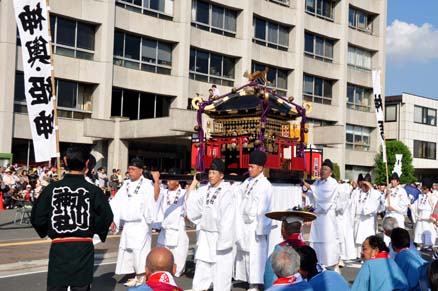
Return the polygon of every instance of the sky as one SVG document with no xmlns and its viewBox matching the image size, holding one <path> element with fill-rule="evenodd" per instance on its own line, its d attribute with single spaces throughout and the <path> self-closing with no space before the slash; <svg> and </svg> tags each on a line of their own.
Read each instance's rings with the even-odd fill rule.
<svg viewBox="0 0 438 291">
<path fill-rule="evenodd" d="M 430 98 L 438 99 L 438 51 L 438 0 L 387 0 L 387 24 L 386 47 L 386 95 L 398 95 L 405 92 Z"/>
</svg>

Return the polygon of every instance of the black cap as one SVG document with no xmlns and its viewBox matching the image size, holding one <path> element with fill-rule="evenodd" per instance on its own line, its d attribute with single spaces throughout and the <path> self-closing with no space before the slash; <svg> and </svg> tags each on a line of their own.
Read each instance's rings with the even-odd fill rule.
<svg viewBox="0 0 438 291">
<path fill-rule="evenodd" d="M 364 178 L 364 181 L 366 181 L 370 183 L 371 183 L 371 179 L 372 181 L 371 176 L 369 173 L 367 173 Z"/>
<path fill-rule="evenodd" d="M 364 178 L 362 174 L 361 173 L 358 175 L 357 182 L 365 181 L 364 180 Z"/>
<path fill-rule="evenodd" d="M 251 152 L 250 157 L 249 164 L 253 164 L 261 166 L 264 166 L 267 158 L 266 153 L 258 150 L 255 150 Z"/>
<path fill-rule="evenodd" d="M 129 165 L 130 166 L 132 166 L 142 169 L 144 168 L 144 164 L 143 160 L 138 157 L 133 158 L 130 162 Z"/>
<path fill-rule="evenodd" d="M 424 177 L 421 181 L 422 187 L 427 187 L 425 188 L 431 189 L 433 185 L 433 184 L 432 180 L 428 177 Z"/>
<path fill-rule="evenodd" d="M 181 171 L 177 168 L 171 168 L 168 172 L 168 174 L 173 175 L 180 175 L 181 173 Z"/>
<path fill-rule="evenodd" d="M 393 174 L 392 172 L 391 180 L 395 180 L 400 181 L 399 175 L 395 172 Z"/>
<path fill-rule="evenodd" d="M 326 166 L 329 167 L 333 172 L 333 164 L 331 160 L 329 159 L 325 159 L 322 165 L 322 166 Z"/>
<path fill-rule="evenodd" d="M 214 158 L 212 162 L 210 168 L 210 170 L 214 170 L 218 171 L 222 173 L 224 173 L 225 169 L 225 165 L 223 161 L 221 159 L 217 158 Z"/>
</svg>

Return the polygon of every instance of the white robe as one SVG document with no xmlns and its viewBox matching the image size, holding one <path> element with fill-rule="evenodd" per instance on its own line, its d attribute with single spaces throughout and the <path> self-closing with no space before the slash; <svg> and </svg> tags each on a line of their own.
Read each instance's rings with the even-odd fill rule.
<svg viewBox="0 0 438 291">
<path fill-rule="evenodd" d="M 122 186 L 118 191 L 110 203 L 114 216 L 114 221 L 118 229 L 123 228 L 122 234 L 120 240 L 118 258 L 116 269 L 116 274 L 127 274 L 135 272 L 140 274 L 145 272 L 145 267 L 146 257 L 150 250 L 151 246 L 151 225 L 153 218 L 155 201 L 154 198 L 154 188 L 151 180 L 142 177 L 136 181 L 126 180 Z M 135 192 L 139 183 L 142 183 L 136 195 Z"/>
<path fill-rule="evenodd" d="M 404 188 L 399 185 L 391 190 L 390 198 L 385 201 L 385 205 L 387 209 L 385 217 L 394 217 L 398 223 L 400 228 L 405 228 L 405 219 L 404 217 L 407 213 L 407 209 L 410 202 L 407 194 Z M 390 204 L 395 210 L 389 211 L 388 207 Z"/>
<path fill-rule="evenodd" d="M 431 192 L 431 196 L 438 201 L 438 190 L 434 190 Z"/>
<path fill-rule="evenodd" d="M 221 182 L 215 189 L 210 184 L 190 193 L 189 197 L 186 202 L 187 208 L 187 216 L 193 223 L 197 224 L 198 237 L 197 238 L 197 247 L 195 255 L 196 267 L 193 282 L 193 289 L 198 291 L 208 289 L 213 282 L 215 291 L 226 291 L 231 289 L 232 271 L 233 265 L 232 251 L 235 241 L 235 209 L 236 205 L 233 194 L 228 183 Z"/>
<path fill-rule="evenodd" d="M 351 185 L 347 183 L 339 184 L 339 199 L 337 200 L 336 211 L 336 218 L 338 226 L 340 243 L 341 257 L 344 260 L 350 260 L 356 258 L 356 251 L 354 242 L 353 231 L 353 224 L 351 218 L 351 194 L 353 189 Z"/>
<path fill-rule="evenodd" d="M 176 271 L 175 276 L 179 277 L 182 273 L 184 269 L 188 251 L 189 241 L 185 228 L 185 223 L 184 219 L 185 213 L 185 191 L 180 187 L 173 191 L 165 189 L 161 190 L 157 201 L 158 207 L 163 214 L 163 217 L 161 225 L 161 231 L 158 237 L 157 242 L 158 245 L 167 247 L 173 254 L 176 266 Z"/>
<path fill-rule="evenodd" d="M 326 180 L 319 180 L 315 181 L 310 190 L 306 193 L 310 199 L 315 208 L 315 212 L 318 217 L 312 223 L 309 240 L 312 247 L 314 248 L 320 263 L 326 266 L 332 266 L 338 264 L 340 257 L 339 232 L 336 217 L 336 206 L 339 194 L 337 181 L 331 177 Z"/>
<path fill-rule="evenodd" d="M 354 221 L 354 234 L 355 242 L 357 250 L 357 257 L 360 257 L 360 253 L 362 244 L 365 239 L 370 236 L 376 234 L 376 216 L 380 205 L 381 197 L 381 193 L 374 189 L 370 189 L 367 193 L 362 190 L 356 191 L 354 196 L 352 198 L 352 210 L 351 221 Z"/>
<path fill-rule="evenodd" d="M 152 225 L 152 229 L 161 229 L 161 224 L 164 218 L 164 212 L 159 202 L 161 201 L 157 200 L 155 204 L 154 211 L 153 221 Z M 167 190 L 167 185 L 160 184 L 160 193 Z"/>
<path fill-rule="evenodd" d="M 272 224 L 272 220 L 266 217 L 265 213 L 272 210 L 272 201 L 273 189 L 271 184 L 267 178 L 261 173 L 256 177 L 247 179 L 240 185 L 236 189 L 236 196 L 238 200 L 238 208 L 239 214 L 236 223 L 238 226 L 239 240 L 237 243 L 237 247 L 234 279 L 241 280 L 253 284 L 263 284 L 265 266 L 268 255 L 268 248 L 269 250 L 268 240 Z"/>
<path fill-rule="evenodd" d="M 437 237 L 437 231 L 433 223 L 430 219 L 434 209 L 435 204 L 437 203 L 437 199 L 429 193 L 427 195 L 422 193 L 417 199 L 411 207 L 412 215 L 413 220 L 415 224 L 414 238 L 414 242 L 431 246 L 435 245 L 435 241 Z"/>
</svg>

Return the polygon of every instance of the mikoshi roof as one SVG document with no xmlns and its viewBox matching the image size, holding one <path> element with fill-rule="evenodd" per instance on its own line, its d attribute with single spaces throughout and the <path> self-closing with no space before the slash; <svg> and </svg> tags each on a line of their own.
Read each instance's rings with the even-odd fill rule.
<svg viewBox="0 0 438 291">
<path fill-rule="evenodd" d="M 288 119 L 294 119 L 300 115 L 297 110 L 295 105 L 293 103 L 289 102 L 287 98 L 273 94 L 271 90 L 266 90 L 263 94 L 251 92 L 253 94 L 248 94 L 248 90 L 242 89 L 244 90 L 232 93 L 227 96 L 214 101 L 205 107 L 204 112 L 209 115 L 220 115 L 256 112 L 261 110 L 260 106 L 260 102 L 262 98 L 269 100 L 269 114 L 277 114 Z"/>
</svg>

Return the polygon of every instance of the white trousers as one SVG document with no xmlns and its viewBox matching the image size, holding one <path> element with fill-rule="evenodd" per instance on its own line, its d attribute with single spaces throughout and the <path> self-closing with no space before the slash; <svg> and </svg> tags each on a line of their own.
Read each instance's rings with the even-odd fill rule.
<svg viewBox="0 0 438 291">
<path fill-rule="evenodd" d="M 356 254 L 356 258 L 361 258 L 362 246 L 361 244 L 355 244 Z"/>
<path fill-rule="evenodd" d="M 230 249 L 226 251 L 217 251 L 216 256 L 216 262 L 212 263 L 199 260 L 196 260 L 196 267 L 194 276 L 193 281 L 193 290 L 198 291 L 204 290 L 208 290 L 212 282 L 213 284 L 213 291 L 230 291 L 232 286 L 232 275 L 233 263 L 234 259 L 232 249 Z"/>
<path fill-rule="evenodd" d="M 329 266 L 333 266 L 338 264 L 340 260 L 340 248 L 339 244 L 337 240 L 333 240 L 333 242 L 318 242 L 310 243 L 310 245 L 315 251 L 317 255 L 318 261 L 319 263 L 329 267 Z"/>
<path fill-rule="evenodd" d="M 167 248 L 171 251 L 174 257 L 174 261 L 176 265 L 176 272 L 174 276 L 176 277 L 180 277 L 184 271 L 187 258 L 189 243 L 189 239 L 185 230 L 183 231 L 179 231 L 178 244 L 175 246 L 171 246 L 165 245 L 163 246 Z M 164 245 L 158 244 L 157 242 L 157 246 L 162 246 Z"/>
<path fill-rule="evenodd" d="M 135 250 L 131 249 L 127 249 L 119 248 L 116 269 L 115 274 L 129 274 L 133 273 L 140 274 L 145 273 L 146 259 L 151 247 L 144 247 L 141 249 Z"/>
<path fill-rule="evenodd" d="M 263 284 L 264 280 L 265 265 L 268 257 L 268 243 L 267 236 L 263 235 L 257 236 L 257 240 L 252 241 L 251 249 L 249 252 L 238 249 L 236 253 L 235 266 L 235 271 L 234 278 L 251 284 Z"/>
</svg>

